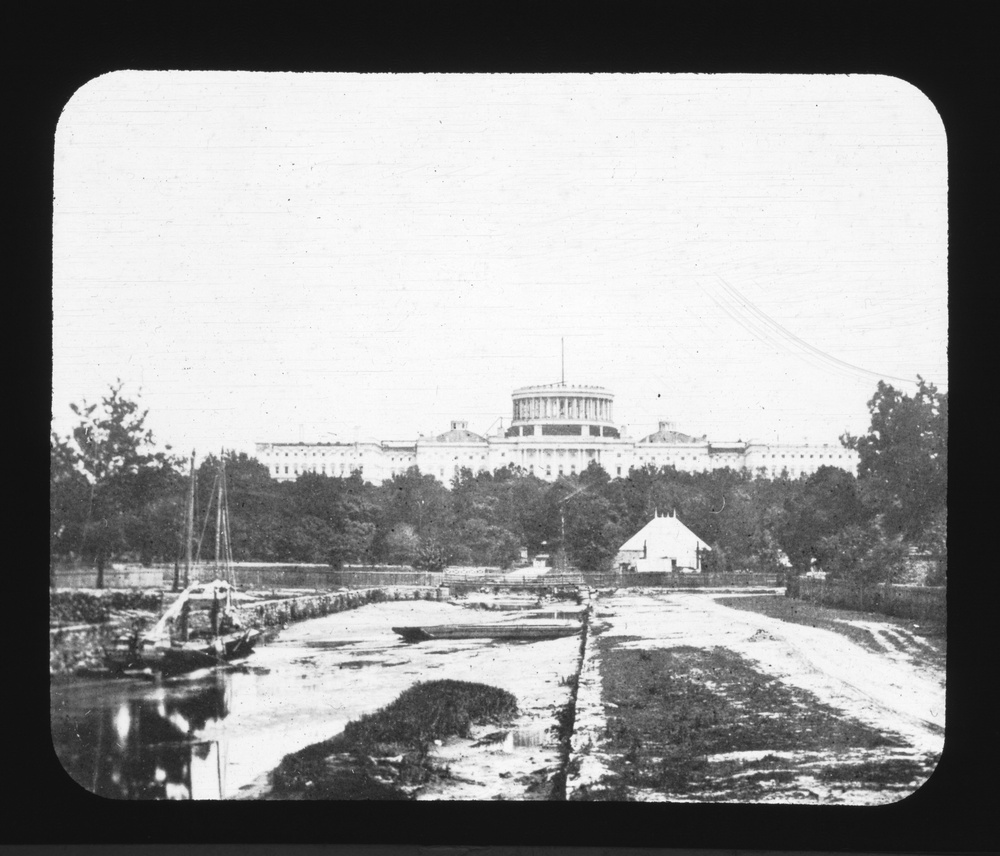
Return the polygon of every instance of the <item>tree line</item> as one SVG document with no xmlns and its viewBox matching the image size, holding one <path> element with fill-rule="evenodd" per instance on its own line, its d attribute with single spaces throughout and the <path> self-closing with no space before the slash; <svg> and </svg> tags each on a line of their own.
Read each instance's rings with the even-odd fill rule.
<svg viewBox="0 0 1000 856">
<path fill-rule="evenodd" d="M 589 571 L 609 570 L 619 546 L 657 513 L 673 512 L 713 549 L 705 557 L 706 571 L 804 572 L 817 565 L 836 577 L 881 581 L 897 575 L 910 548 L 945 554 L 947 473 L 947 396 L 920 378 L 912 397 L 881 381 L 868 405 L 872 422 L 865 435 L 841 437 L 842 445 L 859 453 L 858 475 L 828 466 L 796 479 L 728 469 L 691 473 L 648 465 L 614 480 L 595 463 L 579 474 L 549 483 L 512 466 L 489 473 L 461 469 L 448 487 L 415 467 L 378 485 L 366 484 L 357 472 L 346 478 L 306 473 L 293 482 L 274 481 L 264 465 L 243 453 L 225 453 L 233 555 L 240 561 L 408 564 L 433 571 L 448 564 L 511 567 L 522 553 L 565 553 L 572 566 Z M 156 447 L 140 404 L 124 396 L 119 381 L 97 405 L 70 405 L 80 422 L 65 438 L 51 433 L 50 566 L 64 561 L 92 563 L 100 575 L 109 561 L 174 562 L 184 557 L 186 462 Z M 215 518 L 209 506 L 220 460 L 210 454 L 196 469 L 195 549 L 205 560 L 213 549 Z"/>
</svg>

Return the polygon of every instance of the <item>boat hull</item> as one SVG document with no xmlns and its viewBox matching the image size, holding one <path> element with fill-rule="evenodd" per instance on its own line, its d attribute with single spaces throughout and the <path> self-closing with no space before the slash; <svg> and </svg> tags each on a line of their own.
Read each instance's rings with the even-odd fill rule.
<svg viewBox="0 0 1000 856">
<path fill-rule="evenodd" d="M 542 624 L 533 621 L 529 624 L 518 623 L 395 627 L 391 629 L 405 640 L 411 642 L 446 639 L 484 638 L 522 640 L 541 640 L 559 638 L 578 634 L 583 626 L 579 623 L 555 624 Z"/>
<path fill-rule="evenodd" d="M 260 635 L 255 629 L 231 634 L 202 642 L 190 642 L 179 645 L 148 645 L 142 648 L 120 645 L 106 651 L 105 662 L 111 668 L 121 671 L 127 669 L 146 669 L 175 674 L 219 665 L 250 654 Z"/>
</svg>

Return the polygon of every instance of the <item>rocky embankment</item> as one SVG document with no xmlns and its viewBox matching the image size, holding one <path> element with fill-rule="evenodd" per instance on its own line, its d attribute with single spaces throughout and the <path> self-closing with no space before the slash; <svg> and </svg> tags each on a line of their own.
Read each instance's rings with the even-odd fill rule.
<svg viewBox="0 0 1000 856">
<path fill-rule="evenodd" d="M 158 590 L 142 591 L 74 590 L 53 592 L 50 596 L 50 676 L 64 675 L 103 667 L 104 648 L 120 634 L 151 626 L 174 595 Z M 279 628 L 290 624 L 388 600 L 436 600 L 438 591 L 429 587 L 393 587 L 296 595 L 241 603 L 238 609 L 246 625 L 261 629 Z"/>
</svg>

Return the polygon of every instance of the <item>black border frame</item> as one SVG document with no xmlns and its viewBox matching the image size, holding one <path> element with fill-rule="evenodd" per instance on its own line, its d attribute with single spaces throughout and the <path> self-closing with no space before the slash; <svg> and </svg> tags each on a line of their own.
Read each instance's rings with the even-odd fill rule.
<svg viewBox="0 0 1000 856">
<path fill-rule="evenodd" d="M 10 734 L 1 838 L 10 844 L 386 844 L 490 844 L 543 853 L 554 847 L 621 853 L 627 847 L 894 852 L 989 851 L 1000 846 L 995 825 L 1000 728 L 989 704 L 997 669 L 989 603 L 996 601 L 989 539 L 987 466 L 977 485 L 965 477 L 972 438 L 966 435 L 965 407 L 984 364 L 969 354 L 972 339 L 990 341 L 978 300 L 976 251 L 988 238 L 986 121 L 994 106 L 985 5 L 838 2 L 834 4 L 704 2 L 700 5 L 626 3 L 592 7 L 566 3 L 397 3 L 377 0 L 364 4 L 188 2 L 138 4 L 95 0 L 72 6 L 52 4 L 16 11 L 8 33 L 16 51 L 6 69 L 16 113 L 7 130 L 14 144 L 11 168 L 24 196 L 15 193 L 11 229 L 27 266 L 11 294 L 18 298 L 11 420 L 25 425 L 27 456 L 15 456 L 14 480 L 29 486 L 26 519 L 25 560 L 11 563 L 9 660 L 16 670 L 7 685 L 19 707 Z M 117 804 L 83 792 L 62 771 L 49 744 L 44 636 L 47 576 L 39 566 L 44 542 L 42 473 L 51 388 L 51 242 L 53 133 L 62 106 L 80 85 L 103 72 L 124 69 L 242 69 L 262 71 L 517 72 L 887 73 L 915 84 L 937 105 L 949 136 L 950 398 L 957 399 L 950 499 L 953 579 L 949 592 L 948 726 L 944 756 L 931 781 L 903 802 L 872 808 L 701 805 L 424 803 L 418 804 L 261 803 Z M 24 402 L 38 403 L 39 424 L 18 419 Z M 989 441 L 990 421 L 978 423 L 977 439 Z"/>
</svg>

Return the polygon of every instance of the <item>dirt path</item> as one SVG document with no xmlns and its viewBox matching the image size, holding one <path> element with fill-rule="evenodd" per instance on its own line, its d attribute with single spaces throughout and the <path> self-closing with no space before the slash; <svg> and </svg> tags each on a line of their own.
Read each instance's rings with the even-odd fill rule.
<svg viewBox="0 0 1000 856">
<path fill-rule="evenodd" d="M 786 734 L 772 746 L 753 751 L 720 752 L 717 738 L 708 759 L 713 762 L 781 757 L 798 758 L 785 766 L 797 771 L 794 781 L 788 768 L 776 780 L 791 783 L 769 795 L 766 787 L 753 789 L 749 801 L 794 801 L 803 793 L 825 802 L 877 803 L 898 799 L 926 777 L 942 749 L 944 730 L 944 674 L 939 668 L 918 668 L 907 655 L 915 652 L 921 641 L 896 635 L 892 652 L 880 653 L 867 650 L 838 634 L 716 604 L 710 592 L 657 594 L 626 593 L 598 603 L 597 618 L 606 624 L 600 643 L 589 647 L 581 679 L 574 750 L 578 763 L 567 784 L 570 795 L 590 789 L 598 782 L 623 781 L 621 744 L 607 738 L 609 716 L 617 725 L 636 715 L 616 711 L 605 696 L 601 670 L 602 651 L 642 652 L 647 661 L 651 651 L 700 651 L 705 653 L 724 649 L 737 657 L 730 671 L 762 686 L 775 678 L 786 690 L 735 701 L 742 687 L 725 686 L 725 671 L 707 676 L 705 662 L 679 675 L 689 688 L 714 692 L 720 705 L 742 710 L 731 723 L 734 736 L 747 723 L 763 724 L 785 716 L 791 724 L 832 709 L 845 722 L 854 722 L 896 743 L 893 749 L 876 748 L 877 738 L 858 739 L 817 751 L 815 733 Z M 887 787 L 874 768 L 890 763 L 900 765 L 904 761 L 923 772 Z M 824 787 L 822 782 L 835 779 L 831 765 L 855 764 L 855 775 L 872 781 Z M 633 794 L 627 798 L 678 798 L 646 792 Z M 711 796 L 704 788 L 692 798 Z M 878 621 L 872 618 L 872 629 L 878 633 Z M 831 728 L 829 717 L 819 730 Z"/>
</svg>

